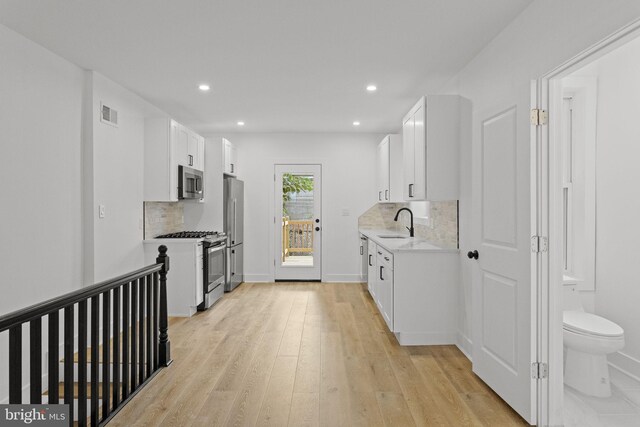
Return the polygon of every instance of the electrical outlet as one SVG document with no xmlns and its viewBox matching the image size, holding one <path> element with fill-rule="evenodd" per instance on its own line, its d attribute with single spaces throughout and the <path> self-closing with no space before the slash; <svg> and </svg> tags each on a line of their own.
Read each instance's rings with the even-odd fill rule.
<svg viewBox="0 0 640 427">
<path fill-rule="evenodd" d="M 106 214 L 106 209 L 105 205 L 99 205 L 99 217 L 100 219 L 104 219 Z"/>
</svg>

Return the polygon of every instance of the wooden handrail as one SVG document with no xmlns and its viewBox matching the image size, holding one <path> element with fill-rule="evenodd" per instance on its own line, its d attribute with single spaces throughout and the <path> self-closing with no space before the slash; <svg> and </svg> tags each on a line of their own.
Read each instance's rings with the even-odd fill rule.
<svg viewBox="0 0 640 427">
<path fill-rule="evenodd" d="M 314 234 L 313 220 L 291 220 L 287 217 L 283 217 L 283 260 L 288 256 L 290 252 L 309 253 L 313 253 L 314 241 Z"/>
<path fill-rule="evenodd" d="M 159 368 L 168 366 L 171 362 L 168 328 L 167 295 L 167 275 L 170 265 L 166 246 L 160 245 L 156 263 L 106 281 L 0 316 L 0 333 L 9 331 L 9 361 L 8 384 L 10 404 L 23 404 L 23 348 L 22 335 L 24 326 L 29 325 L 28 359 L 30 364 L 29 387 L 30 404 L 43 404 L 42 386 L 43 318 L 47 321 L 47 357 L 48 375 L 47 404 L 60 404 L 62 385 L 65 404 L 69 405 L 69 425 L 86 426 L 89 421 L 92 426 L 104 425 L 156 374 Z M 59 384 L 60 376 L 60 326 L 63 326 L 63 382 Z M 76 343 L 76 318 L 77 322 L 77 348 Z"/>
</svg>

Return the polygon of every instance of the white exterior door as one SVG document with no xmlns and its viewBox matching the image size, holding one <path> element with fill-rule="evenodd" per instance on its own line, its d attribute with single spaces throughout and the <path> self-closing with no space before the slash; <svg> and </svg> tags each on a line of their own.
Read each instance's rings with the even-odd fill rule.
<svg viewBox="0 0 640 427">
<path fill-rule="evenodd" d="M 474 113 L 474 129 L 472 149 L 472 177 L 473 237 L 467 262 L 475 263 L 472 269 L 473 371 L 481 378 L 526 420 L 534 424 L 536 415 L 536 380 L 532 379 L 531 368 L 535 348 L 535 312 L 532 308 L 532 296 L 530 236 L 530 130 L 529 121 L 530 87 L 513 89 L 513 96 L 492 108 Z M 478 259 L 471 258 L 475 249 L 478 253 Z"/>
<path fill-rule="evenodd" d="M 315 281 L 321 281 L 321 249 L 322 227 L 321 204 L 321 165 L 275 165 L 275 280 L 296 281 L 294 280 Z"/>
</svg>

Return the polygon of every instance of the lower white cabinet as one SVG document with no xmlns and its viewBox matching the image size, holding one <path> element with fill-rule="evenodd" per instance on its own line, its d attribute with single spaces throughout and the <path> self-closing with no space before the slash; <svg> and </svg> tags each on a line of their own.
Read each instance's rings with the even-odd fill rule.
<svg viewBox="0 0 640 427">
<path fill-rule="evenodd" d="M 458 256 L 457 251 L 388 251 L 369 236 L 368 279 L 368 289 L 390 331 L 394 333 L 401 345 L 434 345 L 455 344 L 457 340 Z"/>
<path fill-rule="evenodd" d="M 202 241 L 195 241 L 191 239 L 150 239 L 144 241 L 145 265 L 155 264 L 159 245 L 165 245 L 168 249 L 167 254 L 170 259 L 170 268 L 167 274 L 167 301 L 168 315 L 175 317 L 191 317 L 197 310 L 197 306 L 203 301 L 204 261 L 204 254 Z"/>
</svg>

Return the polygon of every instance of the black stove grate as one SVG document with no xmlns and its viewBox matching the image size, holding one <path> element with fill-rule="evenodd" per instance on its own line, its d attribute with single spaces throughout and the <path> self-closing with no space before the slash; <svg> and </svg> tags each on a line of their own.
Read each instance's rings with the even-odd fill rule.
<svg viewBox="0 0 640 427">
<path fill-rule="evenodd" d="M 156 238 L 203 238 L 209 236 L 215 236 L 219 233 L 212 231 L 183 231 L 181 232 L 171 233 L 157 236 Z"/>
</svg>

